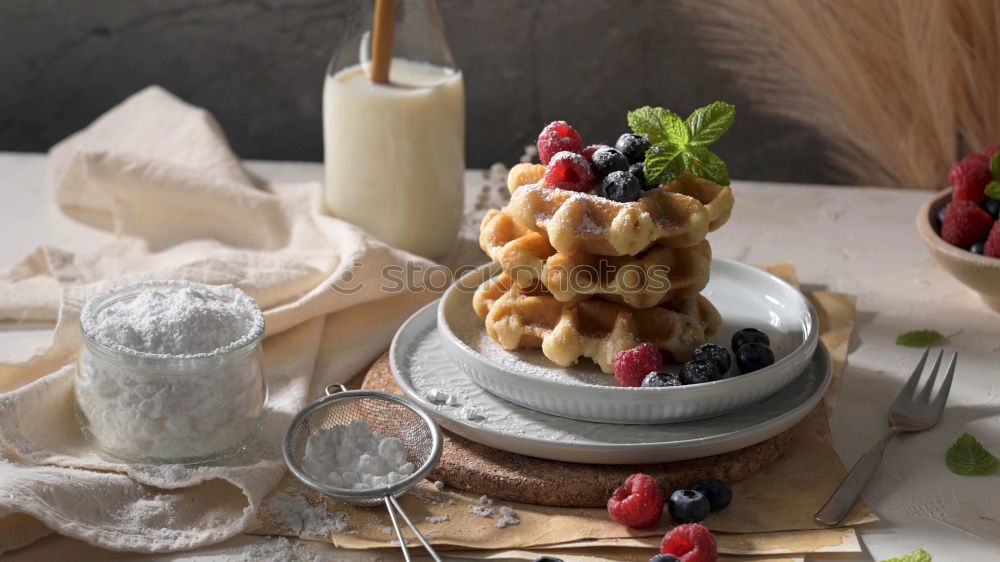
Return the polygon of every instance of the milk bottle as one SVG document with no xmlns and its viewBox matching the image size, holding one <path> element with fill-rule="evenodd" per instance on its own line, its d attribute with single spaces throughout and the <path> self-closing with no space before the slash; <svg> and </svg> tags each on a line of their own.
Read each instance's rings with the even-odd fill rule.
<svg viewBox="0 0 1000 562">
<path fill-rule="evenodd" d="M 441 21 L 434 0 L 399 0 L 395 31 L 395 55 L 391 60 L 388 85 L 370 82 L 372 0 L 363 0 L 354 12 L 360 13 L 332 60 L 325 80 L 323 104 L 325 167 L 325 202 L 329 213 L 360 226 L 388 244 L 431 258 L 443 255 L 454 243 L 462 217 L 464 158 L 464 86 L 461 72 L 456 68 L 443 35 Z"/>
</svg>

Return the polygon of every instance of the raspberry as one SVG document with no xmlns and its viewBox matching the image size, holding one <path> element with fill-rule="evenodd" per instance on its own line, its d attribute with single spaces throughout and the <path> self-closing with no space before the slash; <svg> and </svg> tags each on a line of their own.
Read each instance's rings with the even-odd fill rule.
<svg viewBox="0 0 1000 562">
<path fill-rule="evenodd" d="M 706 528 L 698 524 L 684 524 L 676 527 L 666 534 L 661 542 L 660 553 L 674 556 L 682 562 L 716 562 L 718 557 L 716 541 L 712 533 Z"/>
<path fill-rule="evenodd" d="M 661 352 L 654 344 L 644 343 L 634 348 L 620 352 L 613 358 L 613 364 L 615 377 L 620 386 L 627 387 L 638 387 L 649 373 L 660 371 L 663 365 Z"/>
<path fill-rule="evenodd" d="M 581 151 L 581 155 L 585 157 L 588 161 L 592 161 L 593 154 L 598 150 L 605 148 L 611 148 L 606 145 L 600 144 L 593 145 L 589 145 Z"/>
<path fill-rule="evenodd" d="M 1000 151 L 1000 144 L 993 144 L 995 145 L 990 145 L 985 148 L 982 152 L 987 158 L 991 158 L 996 152 Z"/>
<path fill-rule="evenodd" d="M 984 255 L 995 258 L 1000 258 L 1000 221 L 996 221 L 991 230 L 984 249 Z"/>
<path fill-rule="evenodd" d="M 564 121 L 554 121 L 544 128 L 537 138 L 537 147 L 541 163 L 548 164 L 551 158 L 559 152 L 564 151 L 579 153 L 583 150 L 583 142 L 576 130 Z"/>
<path fill-rule="evenodd" d="M 563 151 L 552 157 L 545 172 L 544 179 L 545 187 L 581 192 L 589 191 L 597 184 L 597 179 L 590 165 L 582 155 L 573 152 Z"/>
<path fill-rule="evenodd" d="M 992 178 L 989 168 L 989 158 L 983 154 L 977 153 L 972 153 L 967 155 L 960 161 L 953 164 L 949 172 L 949 181 L 953 188 L 953 200 L 966 200 L 978 202 L 986 199 L 985 188 Z"/>
<path fill-rule="evenodd" d="M 947 242 L 963 249 L 967 249 L 974 243 L 986 237 L 994 223 L 992 217 L 975 203 L 971 201 L 951 201 L 946 209 L 940 235 Z"/>
<path fill-rule="evenodd" d="M 663 514 L 664 501 L 659 487 L 651 477 L 642 473 L 636 473 L 627 478 L 624 484 L 616 489 L 608 501 L 607 508 L 612 519 L 626 526 L 637 529 L 651 526 L 657 522 Z"/>
</svg>

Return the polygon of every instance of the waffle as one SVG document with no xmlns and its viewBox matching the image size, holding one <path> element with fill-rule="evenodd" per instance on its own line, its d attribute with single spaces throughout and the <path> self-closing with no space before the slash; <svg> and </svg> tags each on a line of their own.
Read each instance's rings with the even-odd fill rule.
<svg viewBox="0 0 1000 562">
<path fill-rule="evenodd" d="M 546 188 L 543 184 L 544 165 L 520 164 L 512 168 L 508 176 L 508 188 L 511 192 L 511 200 L 504 210 L 519 223 L 530 230 L 545 234 L 555 250 L 569 254 L 580 252 L 610 256 L 635 255 L 654 244 L 672 247 L 691 247 L 702 241 L 707 233 L 723 225 L 729 218 L 734 200 L 731 188 L 688 176 L 672 183 L 644 192 L 638 201 L 625 203 L 617 202 L 595 195 Z"/>
<path fill-rule="evenodd" d="M 488 334 L 505 349 L 540 348 L 548 359 L 561 366 L 573 365 L 582 357 L 590 358 L 606 373 L 613 373 L 612 360 L 616 354 L 644 342 L 655 344 L 669 357 L 679 361 L 688 361 L 695 349 L 719 328 L 722 319 L 712 304 L 700 295 L 671 301 L 655 307 L 639 310 L 598 299 L 576 300 L 566 303 L 558 301 L 539 285 L 523 287 L 513 282 L 505 272 L 480 285 L 473 298 L 475 311 L 484 318 Z"/>
<path fill-rule="evenodd" d="M 480 232 L 480 244 L 483 250 L 520 285 L 526 285 L 539 280 L 557 300 L 567 302 L 581 295 L 596 295 L 637 308 L 648 308 L 670 299 L 694 296 L 704 288 L 709 279 L 711 252 L 708 242 L 704 240 L 691 248 L 675 248 L 655 246 L 634 257 L 629 256 L 613 257 L 583 253 L 567 254 L 555 251 L 544 236 L 521 225 L 503 211 L 490 210 L 482 222 Z"/>
</svg>

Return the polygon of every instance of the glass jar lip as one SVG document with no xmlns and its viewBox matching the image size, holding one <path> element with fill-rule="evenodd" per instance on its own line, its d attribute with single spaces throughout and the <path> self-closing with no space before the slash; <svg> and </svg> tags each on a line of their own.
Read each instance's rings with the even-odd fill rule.
<svg viewBox="0 0 1000 562">
<path fill-rule="evenodd" d="M 240 289 L 230 284 L 220 285 L 212 285 L 183 280 L 148 280 L 118 286 L 101 291 L 87 300 L 81 312 L 80 321 L 81 333 L 85 343 L 89 348 L 112 355 L 144 360 L 169 360 L 210 359 L 224 357 L 253 346 L 261 341 L 264 335 L 265 325 L 263 313 L 253 298 Z M 190 288 L 209 292 L 238 303 L 243 311 L 250 316 L 251 324 L 249 330 L 239 338 L 225 345 L 208 352 L 185 354 L 166 354 L 141 351 L 119 344 L 111 344 L 101 341 L 94 336 L 97 321 L 96 314 L 106 307 L 124 298 L 134 296 L 142 290 L 151 288 Z"/>
</svg>

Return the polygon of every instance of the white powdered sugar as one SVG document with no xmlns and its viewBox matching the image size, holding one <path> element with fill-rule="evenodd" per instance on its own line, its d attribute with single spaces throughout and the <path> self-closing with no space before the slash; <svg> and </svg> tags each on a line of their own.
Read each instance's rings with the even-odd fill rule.
<svg viewBox="0 0 1000 562">
<path fill-rule="evenodd" d="M 471 421 L 480 421 L 486 418 L 480 409 L 474 406 L 464 406 L 460 411 L 460 415 L 465 419 Z"/>
<path fill-rule="evenodd" d="M 496 527 L 502 529 L 514 525 L 521 524 L 513 507 L 504 505 L 494 506 L 494 501 L 485 494 L 478 499 L 479 505 L 470 505 L 470 512 L 474 515 L 484 518 L 499 516 L 497 520 Z"/>
<path fill-rule="evenodd" d="M 228 348 L 249 342 L 253 335 L 263 324 L 263 318 L 253 300 L 234 286 L 211 286 L 183 281 L 159 281 L 134 284 L 104 292 L 89 300 L 80 319 L 84 333 L 102 345 L 116 351 L 145 357 L 168 356 L 195 356 L 225 352 Z M 123 291 L 135 293 L 133 297 L 105 302 L 110 297 Z"/>
<path fill-rule="evenodd" d="M 425 522 L 433 524 L 443 523 L 449 521 L 449 517 L 446 513 L 442 515 L 425 517 Z"/>
<path fill-rule="evenodd" d="M 491 507 L 478 505 L 474 505 L 470 507 L 471 513 L 480 517 L 489 517 L 495 514 L 495 510 Z"/>
<path fill-rule="evenodd" d="M 323 503 L 312 505 L 306 497 L 291 489 L 287 489 L 279 492 L 266 499 L 261 506 L 261 512 L 270 517 L 271 521 L 286 531 L 290 531 L 298 535 L 309 536 L 328 537 L 334 532 L 344 534 L 357 534 L 357 530 L 351 528 L 347 520 L 347 513 L 342 511 L 334 512 L 329 512 Z"/>
<path fill-rule="evenodd" d="M 258 344 L 263 335 L 263 314 L 250 297 L 233 286 L 211 286 L 181 281 L 143 282 L 101 293 L 86 303 L 80 320 L 86 344 L 79 361 L 75 383 L 75 398 L 84 431 L 105 452 L 127 459 L 151 462 L 185 462 L 235 452 L 258 428 L 265 395 Z"/>
<path fill-rule="evenodd" d="M 303 467 L 308 474 L 323 484 L 336 488 L 362 490 L 382 488 L 399 482 L 413 474 L 416 468 L 412 462 L 407 461 L 405 446 L 398 438 L 384 436 L 373 431 L 366 421 L 356 420 L 347 425 L 341 425 L 318 431 L 308 438 L 303 459 Z"/>
</svg>

